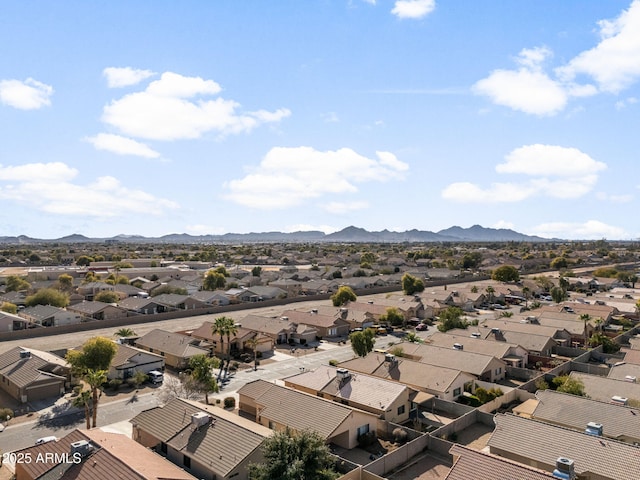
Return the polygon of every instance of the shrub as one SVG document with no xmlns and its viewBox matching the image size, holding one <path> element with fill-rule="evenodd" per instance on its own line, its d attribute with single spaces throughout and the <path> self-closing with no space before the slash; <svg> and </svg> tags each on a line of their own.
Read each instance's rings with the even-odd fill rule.
<svg viewBox="0 0 640 480">
<path fill-rule="evenodd" d="M 121 384 L 123 383 L 121 379 L 114 378 L 109 381 L 109 387 L 116 391 L 120 388 Z"/>
<path fill-rule="evenodd" d="M 235 408 L 236 401 L 234 397 L 225 397 L 224 400 L 224 408 L 229 408 L 227 409 Z"/>
<path fill-rule="evenodd" d="M 337 366 L 339 362 L 338 361 L 338 360 L 333 359 L 329 361 L 329 365 L 332 366 Z"/>
<path fill-rule="evenodd" d="M 368 432 L 361 435 L 359 435 L 357 440 L 360 447 L 367 447 L 372 445 L 376 440 L 376 436 L 375 432 L 371 431 Z"/>
<path fill-rule="evenodd" d="M 14 416 L 14 412 L 12 409 L 8 408 L 0 408 L 0 419 L 5 420 L 9 417 L 9 418 L 13 418 Z"/>
<path fill-rule="evenodd" d="M 406 443 L 407 439 L 408 439 L 408 435 L 407 431 L 403 429 L 398 427 L 393 430 L 392 434 L 395 443 L 402 444 Z"/>
</svg>

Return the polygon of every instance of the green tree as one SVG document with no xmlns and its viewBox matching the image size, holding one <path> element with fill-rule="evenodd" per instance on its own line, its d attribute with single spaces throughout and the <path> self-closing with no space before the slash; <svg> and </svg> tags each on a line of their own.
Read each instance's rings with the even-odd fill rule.
<svg viewBox="0 0 640 480">
<path fill-rule="evenodd" d="M 410 332 L 404 337 L 408 342 L 415 343 L 421 343 L 423 342 L 422 338 L 418 336 L 415 332 Z"/>
<path fill-rule="evenodd" d="M 91 262 L 95 261 L 94 258 L 84 255 L 79 257 L 76 261 L 76 265 L 79 266 L 86 266 L 90 265 Z"/>
<path fill-rule="evenodd" d="M 229 277 L 230 276 L 228 272 L 224 266 L 220 265 L 221 266 L 216 267 L 214 271 L 217 273 L 221 274 L 225 277 Z"/>
<path fill-rule="evenodd" d="M 203 282 L 203 290 L 211 291 L 224 288 L 226 284 L 226 280 L 225 275 L 216 271 L 209 271 L 206 275 Z"/>
<path fill-rule="evenodd" d="M 58 276 L 58 283 L 60 290 L 67 292 L 70 292 L 73 288 L 73 278 L 71 275 L 67 274 L 62 274 Z"/>
<path fill-rule="evenodd" d="M 550 263 L 550 267 L 554 269 L 564 269 L 568 267 L 569 263 L 566 258 L 561 256 L 562 257 L 557 257 L 553 259 Z"/>
<path fill-rule="evenodd" d="M 215 393 L 219 392 L 219 387 L 212 370 L 220 365 L 216 358 L 208 357 L 203 354 L 192 356 L 189 362 L 189 367 L 191 371 L 191 376 L 198 390 L 205 395 L 205 403 L 209 404 L 208 393 Z"/>
<path fill-rule="evenodd" d="M 256 266 L 252 268 L 251 272 L 253 277 L 260 277 L 260 276 L 262 272 L 262 267 L 260 266 Z"/>
<path fill-rule="evenodd" d="M 375 342 L 375 333 L 373 329 L 365 329 L 361 331 L 352 332 L 349 336 L 351 343 L 352 348 L 355 354 L 361 357 L 364 357 L 373 350 Z"/>
<path fill-rule="evenodd" d="M 249 465 L 249 477 L 253 480 L 336 480 L 340 474 L 334 470 L 335 462 L 328 447 L 323 439 L 318 433 L 307 430 L 295 433 L 287 429 L 283 431 L 278 431 L 264 440 L 262 449 L 264 457 L 263 463 Z"/>
<path fill-rule="evenodd" d="M 602 333 L 599 332 L 592 335 L 589 340 L 589 344 L 591 347 L 603 346 L 603 352 L 609 354 L 618 352 L 622 346 L 613 341 L 611 338 Z"/>
<path fill-rule="evenodd" d="M 93 337 L 85 342 L 80 350 L 70 350 L 67 352 L 66 359 L 72 368 L 74 375 L 81 376 L 89 386 L 91 390 L 92 402 L 93 426 L 96 428 L 99 397 L 98 393 L 101 386 L 107 379 L 107 373 L 111 363 L 117 351 L 117 346 L 110 339 L 103 337 Z"/>
<path fill-rule="evenodd" d="M 381 315 L 379 319 L 380 323 L 385 323 L 389 324 L 393 326 L 398 326 L 402 325 L 405 321 L 404 315 L 395 307 L 390 307 L 386 309 L 385 314 Z"/>
<path fill-rule="evenodd" d="M 350 301 L 354 301 L 358 298 L 353 291 L 350 286 L 340 286 L 337 292 L 330 297 L 333 305 L 336 306 L 341 306 L 345 304 Z"/>
<path fill-rule="evenodd" d="M 479 252 L 467 252 L 462 258 L 462 263 L 461 265 L 463 269 L 475 269 L 479 267 L 482 261 L 482 254 Z"/>
<path fill-rule="evenodd" d="M 120 299 L 119 295 L 115 292 L 109 291 L 102 291 L 95 295 L 94 300 L 100 302 L 112 304 L 110 303 L 117 303 Z"/>
<path fill-rule="evenodd" d="M 1 306 L 0 307 L 0 311 L 7 312 L 5 313 L 17 314 L 18 308 L 17 310 L 17 305 L 14 304 L 9 302 L 2 302 Z"/>
<path fill-rule="evenodd" d="M 425 288 L 424 283 L 420 278 L 415 277 L 408 273 L 405 273 L 401 279 L 401 283 L 403 292 L 407 295 L 412 295 L 416 293 L 422 292 Z"/>
<path fill-rule="evenodd" d="M 440 318 L 440 322 L 437 328 L 440 332 L 445 332 L 452 329 L 465 329 L 468 327 L 469 323 L 462 318 L 463 312 L 459 307 L 453 307 L 451 306 L 441 312 L 439 316 Z"/>
<path fill-rule="evenodd" d="M 574 395 L 580 396 L 584 396 L 586 395 L 583 382 L 581 380 L 565 375 L 563 376 L 559 376 L 553 379 L 553 383 L 557 391 Z"/>
<path fill-rule="evenodd" d="M 66 307 L 69 303 L 69 297 L 67 294 L 51 288 L 43 288 L 34 294 L 26 297 L 25 302 L 25 306 L 45 305 L 49 305 L 61 308 Z"/>
<path fill-rule="evenodd" d="M 508 265 L 504 265 L 495 269 L 492 273 L 492 279 L 496 281 L 505 282 L 517 282 L 520 278 L 518 270 L 513 266 Z"/>
<path fill-rule="evenodd" d="M 21 291 L 28 290 L 31 286 L 29 282 L 25 279 L 21 277 L 13 275 L 9 275 L 6 280 L 5 289 L 7 292 L 16 291 Z"/>
<path fill-rule="evenodd" d="M 552 298 L 555 303 L 560 303 L 566 299 L 566 292 L 561 288 L 556 286 L 551 289 L 550 294 Z"/>
</svg>

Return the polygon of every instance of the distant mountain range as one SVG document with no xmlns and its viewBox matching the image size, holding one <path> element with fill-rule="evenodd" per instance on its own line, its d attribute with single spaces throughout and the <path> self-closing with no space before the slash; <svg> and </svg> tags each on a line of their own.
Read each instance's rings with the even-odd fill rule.
<svg viewBox="0 0 640 480">
<path fill-rule="evenodd" d="M 120 235 L 108 238 L 91 238 L 78 234 L 71 235 L 56 239 L 37 239 L 25 236 L 8 236 L 0 237 L 0 244 L 80 243 L 156 243 L 179 244 L 224 243 L 378 243 L 418 243 L 441 242 L 544 242 L 555 241 L 559 239 L 550 239 L 522 234 L 509 229 L 494 229 L 475 225 L 469 228 L 455 226 L 436 232 L 413 230 L 402 232 L 393 232 L 386 230 L 371 232 L 361 228 L 350 226 L 340 231 L 329 234 L 318 231 L 302 231 L 289 233 L 277 232 L 248 233 L 244 234 L 231 233 L 220 235 L 207 235 L 171 234 L 159 237 L 147 237 L 136 235 Z"/>
</svg>

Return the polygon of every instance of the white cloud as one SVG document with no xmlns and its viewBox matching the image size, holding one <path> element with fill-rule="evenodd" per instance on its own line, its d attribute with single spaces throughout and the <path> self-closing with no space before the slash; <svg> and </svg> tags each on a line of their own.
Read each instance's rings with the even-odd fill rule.
<svg viewBox="0 0 640 480">
<path fill-rule="evenodd" d="M 103 74 L 107 80 L 107 84 L 109 88 L 116 88 L 134 85 L 156 74 L 149 70 L 134 69 L 130 67 L 108 67 L 103 70 Z"/>
<path fill-rule="evenodd" d="M 121 155 L 132 155 L 147 158 L 156 158 L 160 157 L 160 154 L 146 145 L 129 138 L 117 135 L 101 133 L 92 137 L 87 137 L 85 140 L 92 144 L 96 149 L 108 151 Z"/>
<path fill-rule="evenodd" d="M 126 213 L 135 213 L 159 215 L 165 210 L 173 210 L 179 208 L 175 202 L 160 198 L 139 190 L 129 189 L 121 185 L 117 179 L 108 176 L 100 177 L 85 186 L 73 182 L 79 171 L 60 162 L 27 164 L 19 166 L 0 167 L 0 199 L 18 202 L 23 205 L 29 206 L 43 212 L 64 215 L 85 216 L 103 218 L 114 218 Z"/>
<path fill-rule="evenodd" d="M 170 72 L 164 72 L 160 79 L 153 82 L 144 91 L 128 94 L 104 107 L 102 120 L 127 135 L 145 139 L 163 140 L 196 139 L 208 132 L 223 134 L 248 132 L 260 124 L 278 122 L 291 114 L 288 109 L 280 109 L 273 112 L 262 110 L 241 114 L 236 112 L 241 106 L 234 101 L 218 97 L 212 100 L 201 98 L 219 93 L 221 89 L 216 82 L 196 77 L 187 77 Z"/>
<path fill-rule="evenodd" d="M 328 194 L 354 193 L 358 191 L 356 184 L 374 181 L 379 182 L 403 179 L 408 166 L 389 152 L 377 152 L 378 161 L 365 157 L 348 148 L 343 148 L 336 151 L 321 152 L 309 147 L 288 148 L 284 147 L 277 147 L 270 150 L 263 159 L 258 167 L 252 169 L 244 178 L 228 182 L 224 185 L 229 191 L 225 198 L 246 206 L 264 209 L 285 208 L 301 204 L 307 200 L 321 197 Z"/>
<path fill-rule="evenodd" d="M 326 112 L 328 113 L 321 114 L 321 116 L 326 123 L 337 123 L 340 121 L 338 115 L 334 112 Z"/>
<path fill-rule="evenodd" d="M 2 103 L 21 110 L 32 110 L 52 105 L 50 99 L 54 91 L 52 87 L 28 77 L 25 81 L 13 80 L 0 80 L 0 103 Z"/>
<path fill-rule="evenodd" d="M 597 199 L 603 201 L 608 201 L 612 203 L 628 203 L 632 201 L 635 197 L 631 194 L 608 194 L 604 192 L 599 192 L 595 194 Z"/>
<path fill-rule="evenodd" d="M 549 145 L 536 144 L 521 147 L 514 150 L 505 157 L 506 162 L 496 166 L 496 171 L 500 174 L 523 174 L 535 178 L 522 182 L 494 183 L 486 188 L 467 182 L 459 182 L 451 184 L 442 191 L 442 197 L 448 200 L 464 203 L 511 203 L 521 201 L 536 195 L 562 199 L 570 199 L 582 197 L 594 188 L 598 179 L 597 173 L 607 168 L 606 164 L 596 161 L 578 149 Z"/>
<path fill-rule="evenodd" d="M 605 238 L 614 240 L 623 239 L 628 239 L 629 235 L 624 229 L 595 220 L 589 220 L 583 223 L 552 222 L 539 225 L 533 228 L 532 232 L 528 233 L 547 238 L 577 239 L 582 240 L 593 240 Z"/>
<path fill-rule="evenodd" d="M 413 19 L 419 19 L 425 17 L 435 9 L 436 5 L 435 0 L 396 0 L 391 13 L 402 19 L 406 18 Z"/>
<path fill-rule="evenodd" d="M 515 225 L 511 222 L 505 221 L 506 220 L 501 220 L 492 225 L 492 228 L 499 229 L 511 229 L 511 230 L 515 229 Z"/>
<path fill-rule="evenodd" d="M 496 166 L 496 172 L 501 173 L 511 173 L 544 176 L 553 176 L 576 177 L 593 174 L 606 168 L 606 164 L 594 160 L 586 154 L 577 149 L 552 145 L 535 144 L 523 146 L 514 150 L 505 157 L 506 162 Z"/>
<path fill-rule="evenodd" d="M 561 85 L 542 71 L 542 64 L 552 53 L 545 46 L 532 49 L 523 49 L 515 61 L 522 66 L 517 70 L 495 70 L 486 78 L 479 81 L 473 85 L 472 90 L 475 94 L 487 96 L 496 104 L 501 105 L 530 114 L 542 116 L 547 115 L 553 115 L 563 110 L 566 106 L 568 95 Z"/>
<path fill-rule="evenodd" d="M 285 227 L 284 232 L 287 233 L 297 232 L 312 231 L 320 231 L 326 234 L 334 233 L 341 229 L 333 226 L 325 225 L 296 224 Z"/>
<path fill-rule="evenodd" d="M 324 210 L 330 213 L 335 214 L 342 214 L 365 209 L 369 207 L 369 203 L 365 201 L 355 201 L 353 202 L 330 202 L 323 206 Z"/>
<path fill-rule="evenodd" d="M 627 107 L 627 106 L 636 104 L 639 100 L 635 97 L 628 97 L 628 98 L 621 100 L 620 100 L 615 103 L 615 107 L 617 110 L 621 110 Z"/>
<path fill-rule="evenodd" d="M 640 78 L 640 0 L 634 0 L 628 10 L 622 12 L 620 16 L 613 20 L 603 20 L 599 22 L 601 39 L 600 43 L 593 48 L 581 53 L 571 60 L 568 64 L 557 69 L 557 73 L 565 80 L 572 80 L 577 76 L 583 74 L 592 77 L 602 91 L 617 93 L 628 87 Z"/>
</svg>

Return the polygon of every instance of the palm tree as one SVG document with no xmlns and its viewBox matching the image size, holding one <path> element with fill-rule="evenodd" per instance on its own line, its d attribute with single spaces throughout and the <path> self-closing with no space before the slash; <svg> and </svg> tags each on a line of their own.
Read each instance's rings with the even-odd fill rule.
<svg viewBox="0 0 640 480">
<path fill-rule="evenodd" d="M 135 336 L 136 332 L 130 328 L 122 328 L 118 330 L 117 330 L 114 335 L 120 337 L 128 337 Z"/>
<path fill-rule="evenodd" d="M 589 314 L 585 313 L 580 315 L 579 319 L 583 321 L 584 323 L 584 344 L 586 348 L 588 344 L 588 338 L 587 325 L 590 320 L 591 320 L 591 316 Z"/>
<path fill-rule="evenodd" d="M 231 318 L 222 316 L 215 319 L 212 328 L 212 335 L 219 335 L 220 339 L 220 356 L 223 357 L 224 353 L 224 338 L 225 336 L 230 340 L 231 333 L 230 328 L 233 327 L 233 335 L 235 336 L 237 333 L 237 328 L 235 325 L 235 321 Z M 220 371 L 218 377 L 220 379 L 224 370 L 224 358 L 221 364 Z M 229 347 L 229 353 L 230 351 L 230 345 Z"/>
<path fill-rule="evenodd" d="M 252 349 L 253 355 L 254 367 L 254 371 L 258 370 L 257 369 L 257 347 L 259 343 L 257 333 L 255 336 L 247 340 L 245 343 L 248 347 Z"/>
<path fill-rule="evenodd" d="M 84 409 L 86 424 L 86 428 L 88 431 L 91 427 L 91 411 L 90 407 L 91 403 L 91 390 L 82 390 L 77 397 L 73 398 L 72 405 L 75 407 Z"/>
<path fill-rule="evenodd" d="M 489 296 L 489 303 L 493 303 L 494 296 L 495 290 L 490 284 L 489 286 L 487 286 L 485 290 L 486 292 Z"/>
<path fill-rule="evenodd" d="M 530 288 L 526 286 L 525 285 L 522 289 L 522 292 L 525 299 L 525 309 L 528 309 L 528 300 L 530 296 Z"/>
<path fill-rule="evenodd" d="M 227 362 L 225 370 L 225 376 L 227 375 L 230 366 L 231 356 L 230 357 L 231 349 L 231 343 L 230 341 L 231 335 L 236 336 L 238 331 L 238 327 L 236 325 L 235 320 L 231 319 L 232 318 L 227 318 L 227 327 L 225 332 L 227 339 Z"/>
<path fill-rule="evenodd" d="M 107 379 L 107 370 L 95 370 L 89 369 L 85 375 L 84 379 L 90 387 L 91 391 L 92 399 L 92 425 L 94 429 L 97 425 L 97 414 L 99 398 L 99 391 L 100 387 Z"/>
</svg>

